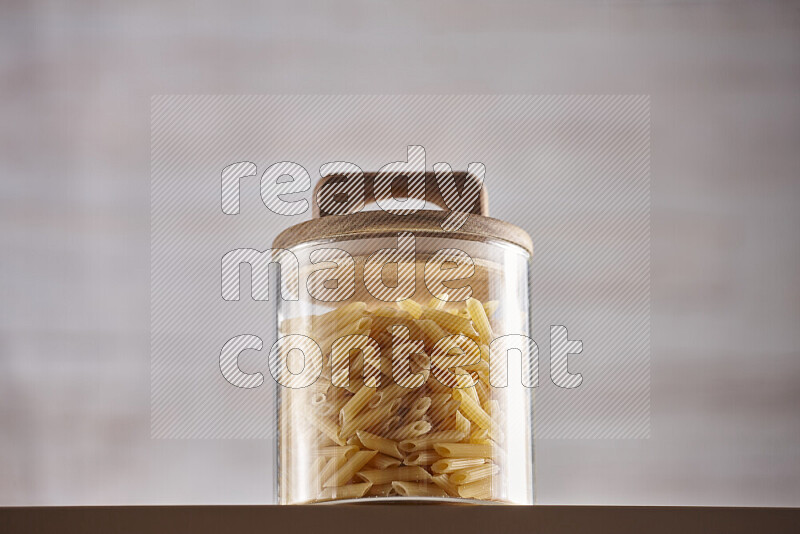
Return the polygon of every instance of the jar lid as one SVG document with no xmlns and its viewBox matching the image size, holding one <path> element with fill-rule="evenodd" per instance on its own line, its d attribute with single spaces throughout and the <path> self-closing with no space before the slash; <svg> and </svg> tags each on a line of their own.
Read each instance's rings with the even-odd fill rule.
<svg viewBox="0 0 800 534">
<path fill-rule="evenodd" d="M 281 232 L 274 241 L 273 247 L 287 249 L 304 243 L 322 240 L 346 240 L 371 237 L 395 236 L 400 232 L 413 232 L 416 236 L 443 237 L 476 241 L 500 240 L 513 244 L 532 254 L 533 250 L 532 240 L 526 231 L 512 224 L 488 216 L 488 196 L 485 188 L 481 187 L 479 196 L 464 223 L 455 230 L 446 229 L 445 222 L 451 214 L 442 196 L 434 173 L 425 173 L 425 200 L 443 208 L 443 210 L 421 210 L 404 215 L 400 215 L 382 210 L 362 211 L 366 204 L 375 201 L 374 180 L 377 173 L 363 173 L 363 177 L 341 174 L 326 176 L 317 185 L 314 192 L 313 216 L 311 220 L 295 225 Z M 465 172 L 453 172 L 455 186 L 462 192 L 475 177 Z M 396 175 L 392 185 L 395 189 L 404 178 L 408 186 L 408 175 Z M 363 196 L 352 195 L 356 187 L 363 187 Z M 411 196 L 412 192 L 406 187 L 405 194 Z M 396 194 L 396 199 L 405 195 Z M 471 185 L 481 186 L 480 182 Z"/>
</svg>

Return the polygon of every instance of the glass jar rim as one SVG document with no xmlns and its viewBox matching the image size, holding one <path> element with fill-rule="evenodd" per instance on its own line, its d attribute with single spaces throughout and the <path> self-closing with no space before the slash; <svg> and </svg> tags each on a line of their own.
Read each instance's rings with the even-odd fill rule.
<svg viewBox="0 0 800 534">
<path fill-rule="evenodd" d="M 456 230 L 445 230 L 442 225 L 452 212 L 437 210 L 422 210 L 406 215 L 396 215 L 382 211 L 363 211 L 358 213 L 343 215 L 334 215 L 313 219 L 290 227 L 279 234 L 273 242 L 273 248 L 287 249 L 307 242 L 323 240 L 355 239 L 396 235 L 400 232 L 411 232 L 416 235 L 430 237 L 444 237 L 474 241 L 484 241 L 499 240 L 511 243 L 525 250 L 529 255 L 533 255 L 533 246 L 531 238 L 526 231 L 510 223 L 487 216 L 469 214 L 463 225 Z"/>
</svg>

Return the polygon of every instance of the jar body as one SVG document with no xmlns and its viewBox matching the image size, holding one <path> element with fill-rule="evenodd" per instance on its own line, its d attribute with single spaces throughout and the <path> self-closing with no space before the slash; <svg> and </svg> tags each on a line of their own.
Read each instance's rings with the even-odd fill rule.
<svg viewBox="0 0 800 534">
<path fill-rule="evenodd" d="M 507 387 L 493 387 L 500 382 L 489 378 L 499 368 L 491 365 L 497 338 L 529 336 L 528 280 L 529 254 L 517 246 L 495 240 L 473 241 L 435 236 L 414 236 L 414 257 L 390 253 L 403 247 L 396 234 L 359 239 L 304 243 L 290 249 L 299 262 L 299 300 L 278 300 L 278 338 L 310 339 L 319 350 L 299 354 L 289 352 L 290 343 L 269 358 L 282 358 L 287 380 L 278 387 L 278 489 L 281 503 L 408 501 L 469 502 L 528 504 L 533 503 L 532 390 L 519 384 L 519 360 L 511 359 Z M 292 384 L 291 377 L 302 369 L 311 373 L 311 379 Z M 336 283 L 321 282 L 324 267 L 338 279 Z M 523 354 L 521 374 L 530 363 Z M 381 256 L 388 265 L 380 267 Z"/>
</svg>

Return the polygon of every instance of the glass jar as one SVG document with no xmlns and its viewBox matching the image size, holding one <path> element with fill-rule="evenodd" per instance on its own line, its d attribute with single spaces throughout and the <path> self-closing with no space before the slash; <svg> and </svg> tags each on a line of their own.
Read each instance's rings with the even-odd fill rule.
<svg viewBox="0 0 800 534">
<path fill-rule="evenodd" d="M 330 216 L 315 206 L 315 218 L 282 232 L 273 247 L 293 253 L 299 264 L 299 300 L 278 300 L 278 338 L 286 343 L 270 355 L 270 368 L 282 387 L 278 387 L 278 494 L 281 503 L 417 501 L 528 504 L 533 503 L 532 390 L 519 384 L 512 358 L 510 368 L 497 364 L 508 349 L 529 336 L 528 271 L 533 246 L 526 232 L 507 223 L 490 218 L 485 190 L 462 226 L 445 230 L 448 211 L 421 210 L 405 216 L 377 210 Z M 444 205 L 435 180 L 427 177 L 427 201 Z M 317 185 L 316 199 L 338 178 L 327 177 Z M 373 174 L 365 175 L 366 199 L 372 200 Z M 522 374 L 532 372 L 523 347 Z M 460 172 L 456 177 L 463 184 L 472 177 Z"/>
</svg>

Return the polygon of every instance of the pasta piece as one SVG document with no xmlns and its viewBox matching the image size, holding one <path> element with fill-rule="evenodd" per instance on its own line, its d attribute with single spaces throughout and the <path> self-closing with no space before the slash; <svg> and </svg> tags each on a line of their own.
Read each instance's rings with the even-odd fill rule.
<svg viewBox="0 0 800 534">
<path fill-rule="evenodd" d="M 367 496 L 382 497 L 386 497 L 397 494 L 396 493 L 391 483 L 386 483 L 388 484 L 372 485 L 366 494 Z"/>
<path fill-rule="evenodd" d="M 380 452 L 385 455 L 393 457 L 402 460 L 404 456 L 400 449 L 397 441 L 392 440 L 366 432 L 359 429 L 356 433 L 360 441 L 363 443 L 364 447 Z"/>
<path fill-rule="evenodd" d="M 319 448 L 327 447 L 332 446 L 339 446 L 335 442 L 325 435 L 318 431 L 317 432 L 317 444 Z M 348 442 L 347 445 L 351 445 Z"/>
<path fill-rule="evenodd" d="M 431 363 L 430 362 L 430 358 L 424 353 L 414 353 L 409 355 L 409 368 L 412 374 L 416 374 L 423 373 L 430 370 Z"/>
<path fill-rule="evenodd" d="M 383 396 L 385 397 L 387 402 L 395 399 L 404 397 L 407 394 L 413 391 L 400 385 L 395 382 L 391 382 L 382 392 Z M 385 359 L 391 363 L 390 357 Z M 391 368 L 389 373 L 391 375 Z"/>
<path fill-rule="evenodd" d="M 435 297 L 431 298 L 428 304 L 428 307 L 436 310 L 440 310 L 445 306 L 446 302 L 449 297 L 449 294 L 443 294 L 442 299 Z"/>
<path fill-rule="evenodd" d="M 485 478 L 490 477 L 498 473 L 499 467 L 494 464 L 485 464 L 458 470 L 450 474 L 450 481 L 455 484 L 460 486 L 466 484 L 472 483 Z"/>
<path fill-rule="evenodd" d="M 459 407 L 460 403 L 451 398 L 443 404 L 440 404 L 431 408 L 427 414 L 428 417 L 435 426 L 443 428 L 455 429 L 455 414 Z"/>
<path fill-rule="evenodd" d="M 322 483 L 321 474 L 323 470 L 327 464 L 329 460 L 328 458 L 322 456 L 318 456 L 312 463 L 312 471 L 311 471 L 314 475 L 314 480 L 313 484 L 317 492 L 322 489 Z"/>
<path fill-rule="evenodd" d="M 468 298 L 466 302 L 466 306 L 476 330 L 479 334 L 482 341 L 487 344 L 490 344 L 494 337 L 486 312 L 481 302 L 473 298 Z"/>
<path fill-rule="evenodd" d="M 455 429 L 465 435 L 470 435 L 471 424 L 469 420 L 460 413 L 460 411 L 456 411 L 455 418 Z"/>
<path fill-rule="evenodd" d="M 470 436 L 469 441 L 471 443 L 485 444 L 489 443 L 489 434 L 488 430 L 475 426 Z"/>
<path fill-rule="evenodd" d="M 371 428 L 377 426 L 383 422 L 394 413 L 395 413 L 400 403 L 400 399 L 396 399 L 389 403 L 371 410 L 364 410 L 351 420 L 342 425 L 340 434 L 346 438 L 348 438 L 356 433 L 357 430 Z"/>
<path fill-rule="evenodd" d="M 461 402 L 460 411 L 470 420 L 482 428 L 491 429 L 491 420 L 488 414 L 481 407 L 477 401 L 477 399 L 463 392 L 459 389 L 455 389 L 453 392 L 453 398 Z"/>
<path fill-rule="evenodd" d="M 369 462 L 377 453 L 376 451 L 360 451 L 355 453 L 337 470 L 330 476 L 324 484 L 324 487 L 342 486 L 351 480 L 355 474 Z"/>
<path fill-rule="evenodd" d="M 438 454 L 445 458 L 492 458 L 492 444 L 454 443 L 436 443 L 434 448 Z"/>
<path fill-rule="evenodd" d="M 323 354 L 330 354 L 333 343 L 339 338 L 351 335 L 361 335 L 368 334 L 372 325 L 372 319 L 365 317 L 352 322 L 341 329 L 330 334 L 326 337 L 315 337 L 313 338 L 318 344 Z"/>
<path fill-rule="evenodd" d="M 469 395 L 474 402 L 480 407 L 480 400 L 478 394 L 474 385 L 469 387 L 457 388 L 463 393 Z M 455 393 L 454 396 L 455 398 Z"/>
<path fill-rule="evenodd" d="M 357 435 L 354 435 L 347 439 L 347 445 L 353 445 L 360 449 L 364 448 L 363 444 L 360 441 Z"/>
<path fill-rule="evenodd" d="M 396 458 L 382 453 L 378 453 L 367 465 L 373 467 L 377 469 L 384 469 L 392 467 L 397 467 L 401 465 L 401 459 Z"/>
<path fill-rule="evenodd" d="M 363 467 L 378 453 L 374 451 L 358 451 L 345 462 L 322 486 L 328 488 L 332 486 L 342 486 L 349 482 L 355 475 Z"/>
<path fill-rule="evenodd" d="M 452 395 L 449 391 L 448 393 L 438 393 L 430 395 L 432 402 L 432 406 L 440 406 L 446 403 L 452 399 Z"/>
<path fill-rule="evenodd" d="M 445 474 L 441 474 L 432 477 L 432 481 L 438 486 L 444 490 L 449 496 L 456 497 L 460 497 L 457 487 L 449 481 L 449 477 Z"/>
<path fill-rule="evenodd" d="M 464 352 L 464 360 L 467 362 L 475 362 L 473 363 L 466 363 L 458 365 L 460 368 L 466 370 L 471 370 L 473 366 L 481 366 L 481 353 L 480 346 L 476 341 L 465 335 L 460 335 L 453 338 L 454 344 Z"/>
<path fill-rule="evenodd" d="M 406 300 L 397 302 L 398 307 L 409 314 L 413 319 L 418 319 L 422 312 L 422 306 L 414 300 L 408 299 Z"/>
<path fill-rule="evenodd" d="M 385 307 L 381 307 L 374 311 L 372 316 L 373 322 L 373 329 L 377 332 L 388 332 L 391 327 L 396 325 L 409 327 L 413 335 L 410 337 L 417 337 L 416 327 L 413 323 L 414 319 L 408 312 L 400 309 Z"/>
<path fill-rule="evenodd" d="M 363 497 L 368 491 L 371 488 L 372 484 L 368 482 L 365 483 L 351 484 L 350 485 L 334 487 L 325 487 L 319 495 L 318 500 L 325 501 L 325 500 L 342 499 L 354 499 Z"/>
<path fill-rule="evenodd" d="M 500 404 L 498 400 L 494 399 L 487 400 L 487 405 L 485 408 L 487 412 L 494 421 L 500 418 L 501 414 Z"/>
<path fill-rule="evenodd" d="M 310 403 L 313 408 L 320 408 L 320 406 L 326 403 L 327 399 L 327 395 L 325 393 L 321 393 L 317 392 L 319 393 L 314 393 L 311 397 L 311 403 Z"/>
<path fill-rule="evenodd" d="M 316 427 L 318 429 L 324 434 L 340 446 L 344 446 L 346 445 L 345 441 L 340 438 L 338 432 L 338 427 L 336 423 L 328 419 L 312 414 L 311 420 Z"/>
<path fill-rule="evenodd" d="M 496 473 L 509 469 L 503 448 L 504 394 L 490 387 L 491 342 L 497 332 L 503 332 L 502 323 L 490 318 L 499 308 L 499 301 L 484 302 L 472 297 L 464 303 L 449 303 L 434 297 L 427 305 L 411 299 L 370 308 L 363 301 L 342 305 L 326 313 L 283 320 L 280 324 L 281 333 L 300 333 L 316 340 L 324 352 L 321 378 L 305 390 L 282 392 L 281 417 L 281 462 L 291 463 L 285 452 L 304 446 L 311 456 L 301 455 L 309 465 L 301 470 L 306 480 L 295 480 L 296 469 L 281 470 L 281 483 L 293 501 L 307 499 L 310 491 L 311 502 L 393 496 L 474 499 L 501 498 L 492 491 Z M 380 350 L 367 358 L 337 345 L 336 369 L 332 364 L 331 346 L 338 338 L 353 334 L 369 335 Z M 408 328 L 407 346 L 395 346 L 394 325 Z M 449 337 L 445 359 L 436 359 L 437 343 Z M 332 386 L 331 377 L 349 377 L 347 387 Z M 369 374 L 371 387 L 366 387 L 364 376 Z M 478 288 L 476 295 L 486 294 L 486 288 Z M 394 362 L 396 353 L 404 362 Z M 348 357 L 341 358 L 340 347 Z"/>
<path fill-rule="evenodd" d="M 461 498 L 481 499 L 489 499 L 491 495 L 492 482 L 492 478 L 484 478 L 484 479 L 471 483 L 460 486 L 458 486 L 458 493 Z"/>
<path fill-rule="evenodd" d="M 487 317 L 491 317 L 495 313 L 499 307 L 499 301 L 495 300 L 489 301 L 483 303 L 484 310 L 487 316 Z"/>
<path fill-rule="evenodd" d="M 328 393 L 331 387 L 331 381 L 319 376 L 319 378 L 306 389 L 313 394 L 320 393 L 327 396 Z"/>
<path fill-rule="evenodd" d="M 490 392 L 488 386 L 479 379 L 476 382 L 475 386 L 475 390 L 477 393 L 479 403 L 490 416 L 493 417 L 489 407 L 490 396 Z"/>
<path fill-rule="evenodd" d="M 375 317 L 386 317 L 396 319 L 400 319 L 404 321 L 409 321 L 413 319 L 411 315 L 408 311 L 402 309 L 398 309 L 387 306 L 381 306 L 372 311 L 371 314 Z"/>
<path fill-rule="evenodd" d="M 401 451 L 410 452 L 434 448 L 434 444 L 445 442 L 456 442 L 465 438 L 464 434 L 455 430 L 447 431 L 433 432 L 421 437 L 402 441 L 398 444 Z"/>
<path fill-rule="evenodd" d="M 446 491 L 435 485 L 416 482 L 394 481 L 392 485 L 398 495 L 404 496 L 445 497 L 447 496 Z"/>
<path fill-rule="evenodd" d="M 402 467 L 397 467 L 380 470 L 369 470 L 358 472 L 357 476 L 363 480 L 375 484 L 383 484 L 396 481 L 423 481 L 430 480 L 431 476 L 426 470 L 419 466 L 404 466 Z"/>
<path fill-rule="evenodd" d="M 375 388 L 365 386 L 361 386 L 357 393 L 347 401 L 347 403 L 341 408 L 340 415 L 340 421 L 343 425 L 345 421 L 351 421 L 364 407 L 368 403 L 370 399 L 376 392 Z"/>
<path fill-rule="evenodd" d="M 367 404 L 367 409 L 373 409 L 378 407 L 387 402 L 385 392 L 380 391 L 376 391 L 374 395 L 372 396 Z"/>
<path fill-rule="evenodd" d="M 429 319 L 423 320 L 421 319 L 414 322 L 422 332 L 424 340 L 429 348 L 431 348 L 441 339 L 450 335 L 444 331 L 435 321 Z"/>
<path fill-rule="evenodd" d="M 447 458 L 439 460 L 432 464 L 431 469 L 434 473 L 440 474 L 445 473 L 451 473 L 473 467 L 479 466 L 485 463 L 485 458 Z M 454 483 L 458 484 L 463 483 L 453 480 Z"/>
<path fill-rule="evenodd" d="M 313 318 L 306 316 L 302 316 L 300 317 L 296 317 L 283 320 L 280 325 L 280 332 L 284 334 L 291 334 L 310 335 L 312 332 Z"/>
<path fill-rule="evenodd" d="M 462 334 L 473 339 L 478 339 L 479 335 L 470 321 L 456 315 L 451 314 L 447 312 L 425 307 L 421 316 L 422 321 L 428 319 L 433 321 L 444 330 L 452 334 Z"/>
<path fill-rule="evenodd" d="M 403 462 L 406 465 L 419 465 L 426 466 L 432 464 L 442 458 L 434 450 L 428 449 L 421 451 L 410 453 Z"/>
<path fill-rule="evenodd" d="M 481 376 L 488 376 L 490 369 L 488 362 L 483 359 L 482 354 L 480 349 L 475 350 L 473 345 L 473 357 L 471 361 L 477 359 L 476 363 L 460 366 L 463 370 L 477 373 Z"/>
<path fill-rule="evenodd" d="M 325 481 L 332 477 L 334 473 L 338 471 L 345 463 L 348 459 L 343 455 L 335 456 L 331 458 L 319 474 L 320 486 Z"/>
<path fill-rule="evenodd" d="M 397 430 L 400 426 L 402 422 L 402 418 L 398 415 L 395 415 L 386 420 L 380 425 L 379 430 L 377 430 L 378 434 L 392 438 L 391 434 Z"/>
<path fill-rule="evenodd" d="M 431 398 L 427 396 L 418 398 L 412 405 L 406 417 L 406 421 L 412 422 L 421 419 L 426 413 L 431 406 L 432 402 Z"/>
<path fill-rule="evenodd" d="M 403 426 L 388 435 L 388 437 L 400 441 L 412 439 L 430 432 L 432 426 L 429 422 L 422 420 L 418 420 Z"/>
<path fill-rule="evenodd" d="M 338 455 L 343 455 L 348 458 L 355 452 L 360 448 L 352 444 L 346 446 L 332 446 L 320 448 L 318 451 L 318 455 L 328 457 Z"/>
<path fill-rule="evenodd" d="M 491 351 L 489 346 L 484 344 L 483 343 L 480 347 L 481 353 L 481 357 L 485 362 L 490 363 L 491 359 Z"/>
</svg>

